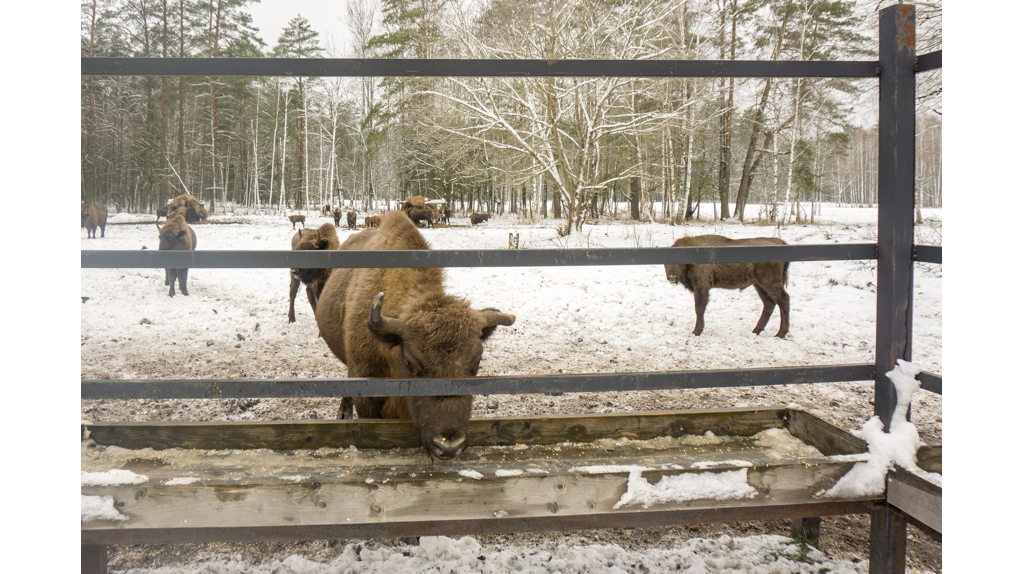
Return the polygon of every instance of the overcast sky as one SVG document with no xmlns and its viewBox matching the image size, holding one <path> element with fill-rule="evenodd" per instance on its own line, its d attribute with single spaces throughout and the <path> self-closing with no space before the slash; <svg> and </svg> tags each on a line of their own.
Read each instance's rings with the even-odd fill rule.
<svg viewBox="0 0 1024 574">
<path fill-rule="evenodd" d="M 333 38 L 333 43 L 337 50 L 336 57 L 348 57 L 350 51 L 347 28 L 344 19 L 346 4 L 345 0 L 262 0 L 261 2 L 248 5 L 245 9 L 253 16 L 254 24 L 259 30 L 259 35 L 270 49 L 275 45 L 282 31 L 291 19 L 300 15 L 309 21 L 313 30 L 320 34 L 320 45 L 326 49 L 329 38 Z"/>
</svg>

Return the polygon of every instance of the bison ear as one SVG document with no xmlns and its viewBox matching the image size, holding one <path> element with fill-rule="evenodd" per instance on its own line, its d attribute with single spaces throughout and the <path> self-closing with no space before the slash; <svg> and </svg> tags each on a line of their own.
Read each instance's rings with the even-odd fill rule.
<svg viewBox="0 0 1024 574">
<path fill-rule="evenodd" d="M 481 340 L 485 340 L 493 334 L 497 326 L 510 326 L 515 323 L 516 318 L 514 315 L 501 313 L 499 310 L 492 308 L 486 308 L 481 311 L 485 320 L 485 325 L 482 331 Z"/>
<path fill-rule="evenodd" d="M 375 298 L 371 306 L 367 325 L 371 333 L 379 340 L 390 345 L 400 345 L 402 342 L 402 330 L 401 320 L 383 315 L 381 311 L 384 293 L 380 292 Z"/>
<path fill-rule="evenodd" d="M 179 239 L 184 237 L 186 233 L 186 231 L 184 230 L 179 230 L 178 234 L 177 235 Z"/>
</svg>

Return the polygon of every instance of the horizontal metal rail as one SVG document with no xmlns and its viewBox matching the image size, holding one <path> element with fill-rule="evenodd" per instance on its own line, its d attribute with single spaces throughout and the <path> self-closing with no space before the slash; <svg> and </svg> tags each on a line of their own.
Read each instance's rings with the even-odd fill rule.
<svg viewBox="0 0 1024 574">
<path fill-rule="evenodd" d="M 493 59 L 326 59 L 272 58 L 135 58 L 81 57 L 81 76 L 211 76 L 394 77 L 405 76 L 428 77 L 769 77 L 843 77 L 858 78 L 877 77 L 880 64 L 876 61 L 783 61 L 677 60 L 515 60 Z"/>
<path fill-rule="evenodd" d="M 876 258 L 876 244 L 832 244 L 714 247 L 685 247 L 574 249 L 553 249 L 419 250 L 253 251 L 235 250 L 227 251 L 81 250 L 81 268 L 340 268 L 511 267 L 622 265 L 661 265 L 667 263 L 723 263 L 769 261 L 867 260 Z"/>
<path fill-rule="evenodd" d="M 942 394 L 942 376 L 927 372 L 922 372 L 917 375 L 916 379 L 921 382 L 921 388 L 940 395 Z"/>
<path fill-rule="evenodd" d="M 757 368 L 752 369 L 585 374 L 533 375 L 503 377 L 482 377 L 447 379 L 371 379 L 367 378 L 319 379 L 131 380 L 127 381 L 89 380 L 81 381 L 81 399 L 199 399 L 418 396 L 516 394 L 536 394 L 550 392 L 592 392 L 710 388 L 859 381 L 873 380 L 875 367 L 871 364 Z"/>
<path fill-rule="evenodd" d="M 942 50 L 941 50 L 917 56 L 915 67 L 915 72 L 918 73 L 940 68 L 942 67 Z"/>
<path fill-rule="evenodd" d="M 914 245 L 914 260 L 918 262 L 942 264 L 942 246 L 922 245 Z"/>
</svg>

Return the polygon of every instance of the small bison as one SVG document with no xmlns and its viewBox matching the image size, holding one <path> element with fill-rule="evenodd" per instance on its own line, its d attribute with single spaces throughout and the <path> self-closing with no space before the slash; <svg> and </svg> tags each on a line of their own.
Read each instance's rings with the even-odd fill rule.
<svg viewBox="0 0 1024 574">
<path fill-rule="evenodd" d="M 750 263 L 672 264 L 665 264 L 666 277 L 670 283 L 680 283 L 694 295 L 696 322 L 693 334 L 700 336 L 704 327 L 704 313 L 709 300 L 710 288 L 742 289 L 753 285 L 763 303 L 763 311 L 753 331 L 757 335 L 764 329 L 776 306 L 780 307 L 781 321 L 777 337 L 784 338 L 789 330 L 790 298 L 784 287 L 788 281 L 789 262 L 758 262 Z M 732 239 L 717 235 L 702 235 L 678 239 L 672 246 L 677 247 L 730 246 L 755 245 L 787 245 L 783 240 L 770 237 L 761 237 L 741 239 Z"/>
<path fill-rule="evenodd" d="M 157 217 L 156 221 L 159 222 L 160 218 L 162 217 L 166 219 L 168 216 L 169 205 L 166 205 L 157 209 L 156 213 Z"/>
<path fill-rule="evenodd" d="M 425 207 L 413 207 L 404 211 L 412 222 L 418 226 L 421 221 L 426 221 L 429 227 L 434 228 L 434 223 L 435 213 L 432 209 Z"/>
<path fill-rule="evenodd" d="M 446 205 L 442 205 L 439 209 L 439 216 L 440 222 L 446 225 L 450 225 L 451 209 Z"/>
<path fill-rule="evenodd" d="M 355 229 L 357 222 L 357 213 L 354 211 L 350 211 L 346 214 L 348 229 Z"/>
<path fill-rule="evenodd" d="M 470 220 L 472 225 L 476 225 L 482 223 L 486 221 L 490 218 L 490 213 L 484 213 L 480 214 L 475 212 L 470 214 Z"/>
<path fill-rule="evenodd" d="M 108 214 L 106 206 L 95 204 L 90 204 L 81 208 L 81 227 L 87 229 L 87 238 L 96 238 L 95 234 L 98 226 L 101 232 L 101 237 L 105 237 L 105 228 Z"/>
<path fill-rule="evenodd" d="M 466 300 L 445 293 L 441 268 L 339 268 L 331 274 L 319 300 L 316 317 L 321 335 L 331 350 L 348 368 L 348 377 L 405 378 L 441 378 L 472 377 L 477 374 L 485 340 L 500 326 L 511 326 L 516 318 L 492 308 L 474 310 Z M 410 419 L 419 431 L 422 445 L 431 458 L 449 460 L 459 455 L 469 444 L 469 422 L 473 398 L 469 395 L 453 396 L 360 397 L 343 399 L 338 418 L 351 417 L 353 407 L 360 418 Z M 404 213 L 393 211 L 384 216 L 378 229 L 367 229 L 348 237 L 340 248 L 354 250 L 393 250 L 430 249 L 413 223 Z"/>
<path fill-rule="evenodd" d="M 332 213 L 334 221 L 336 227 L 340 226 L 340 222 L 342 214 L 341 208 L 335 208 Z"/>
<path fill-rule="evenodd" d="M 183 215 L 179 213 L 173 213 L 162 228 L 156 223 L 159 233 L 159 250 L 195 250 L 197 242 L 196 234 L 187 223 Z M 169 296 L 174 297 L 175 293 L 175 280 L 177 279 L 182 295 L 188 296 L 187 285 L 188 268 L 165 268 L 165 286 L 170 285 Z"/>
<path fill-rule="evenodd" d="M 332 209 L 329 203 L 324 205 L 321 209 L 321 213 L 324 217 L 328 217 L 332 214 Z"/>
<path fill-rule="evenodd" d="M 376 215 L 374 216 L 368 216 L 365 220 L 365 227 L 369 228 L 374 227 L 378 227 L 383 217 L 382 215 Z"/>
<path fill-rule="evenodd" d="M 291 279 L 289 293 L 288 323 L 296 322 L 294 304 L 300 283 L 305 284 L 307 297 L 315 317 L 318 299 L 333 269 L 309 268 L 298 269 L 294 268 L 289 271 Z M 341 246 L 334 227 L 329 223 L 325 223 L 315 231 L 300 229 L 291 239 L 291 250 L 336 250 Z"/>
<path fill-rule="evenodd" d="M 293 231 L 295 228 L 295 223 L 301 223 L 303 228 L 305 227 L 305 215 L 289 215 L 288 220 L 293 224 Z"/>
</svg>

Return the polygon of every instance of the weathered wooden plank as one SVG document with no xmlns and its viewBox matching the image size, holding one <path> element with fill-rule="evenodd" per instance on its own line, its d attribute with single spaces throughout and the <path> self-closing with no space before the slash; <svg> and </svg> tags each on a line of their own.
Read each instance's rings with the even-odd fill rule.
<svg viewBox="0 0 1024 574">
<path fill-rule="evenodd" d="M 87 544 L 83 543 L 81 547 L 81 574 L 107 574 L 108 570 L 107 548 L 107 544 Z"/>
<path fill-rule="evenodd" d="M 130 518 L 125 522 L 93 521 L 82 524 L 82 529 L 270 527 L 284 525 L 369 524 L 378 523 L 453 520 L 472 520 L 626 513 L 644 509 L 639 506 L 614 507 L 627 489 L 629 472 L 552 474 L 527 476 L 469 478 L 451 472 L 445 477 L 406 476 L 387 482 L 346 480 L 346 476 L 334 482 L 253 483 L 233 485 L 82 486 L 82 494 L 112 496 L 119 511 Z M 653 485 L 664 476 L 745 471 L 747 483 L 757 492 L 750 498 L 721 500 L 709 499 L 660 503 L 649 507 L 655 510 L 702 509 L 732 507 L 756 507 L 814 503 L 813 494 L 831 486 L 852 467 L 853 463 L 822 460 L 784 463 L 742 468 L 725 466 L 706 471 L 669 469 L 643 472 L 642 476 Z"/>
<path fill-rule="evenodd" d="M 920 468 L 927 471 L 942 474 L 942 447 L 940 443 L 937 445 L 923 445 L 917 452 L 917 463 Z"/>
<path fill-rule="evenodd" d="M 820 502 L 792 505 L 775 505 L 751 508 L 721 508 L 666 511 L 652 510 L 636 513 L 594 514 L 583 516 L 564 516 L 554 515 L 543 517 L 470 520 L 453 520 L 379 523 L 355 525 L 349 524 L 334 524 L 311 526 L 241 527 L 235 528 L 176 528 L 162 529 L 125 527 L 117 530 L 81 529 L 81 544 L 142 544 L 236 542 L 274 542 L 335 539 L 399 538 L 414 536 L 455 536 L 598 529 L 681 526 L 722 522 L 758 521 L 816 516 L 847 515 L 869 512 L 870 502 L 848 501 L 844 502 Z"/>
<path fill-rule="evenodd" d="M 151 448 L 238 449 L 249 448 L 294 449 L 342 448 L 352 446 L 359 448 L 410 448 L 419 446 L 419 434 L 409 421 L 384 420 L 317 421 L 299 421 L 194 423 L 173 421 L 153 422 L 100 423 L 81 426 L 96 443 L 134 449 Z M 585 442 L 606 438 L 647 439 L 662 436 L 698 435 L 710 431 L 718 435 L 748 436 L 769 428 L 780 428 L 783 424 L 783 407 L 758 409 L 729 409 L 609 414 L 586 416 L 570 415 L 524 418 L 484 418 L 470 420 L 471 445 L 555 444 L 564 441 Z"/>
<path fill-rule="evenodd" d="M 804 410 L 788 409 L 787 414 L 786 427 L 792 435 L 813 446 L 827 456 L 862 453 L 867 451 L 867 443 L 863 440 L 828 422 Z"/>
<path fill-rule="evenodd" d="M 889 471 L 886 478 L 888 503 L 894 506 L 936 532 L 942 533 L 942 488 L 901 468 Z"/>
<path fill-rule="evenodd" d="M 871 519 L 869 561 L 869 574 L 901 574 L 905 573 L 906 555 L 906 521 L 903 515 L 899 510 L 885 502 L 879 502 L 872 505 L 871 512 Z"/>
</svg>

